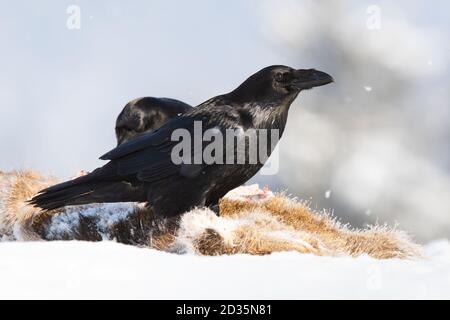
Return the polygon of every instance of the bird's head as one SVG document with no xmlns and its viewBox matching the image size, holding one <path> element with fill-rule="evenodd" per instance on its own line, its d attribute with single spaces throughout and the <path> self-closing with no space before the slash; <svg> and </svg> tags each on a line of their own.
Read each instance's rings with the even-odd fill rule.
<svg viewBox="0 0 450 320">
<path fill-rule="evenodd" d="M 233 98 L 243 101 L 266 101 L 271 102 L 288 101 L 292 102 L 302 90 L 306 90 L 325 85 L 333 82 L 333 78 L 327 73 L 313 69 L 296 69 L 285 66 L 277 65 L 267 67 L 259 71 L 251 76 L 232 92 Z"/>
</svg>

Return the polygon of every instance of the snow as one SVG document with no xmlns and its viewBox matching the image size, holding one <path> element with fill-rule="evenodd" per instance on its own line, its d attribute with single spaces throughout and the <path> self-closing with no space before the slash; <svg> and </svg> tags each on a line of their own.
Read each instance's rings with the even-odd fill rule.
<svg viewBox="0 0 450 320">
<path fill-rule="evenodd" d="M 343 257 L 322 257 L 291 252 L 277 253 L 265 256 L 240 255 L 211 257 L 189 254 L 177 255 L 146 248 L 139 248 L 106 241 L 94 243 L 74 241 L 66 242 L 0 242 L 0 299 L 13 299 L 17 298 L 38 299 L 97 299 L 212 299 L 358 299 L 391 299 L 398 298 L 413 299 L 450 298 L 450 244 L 446 239 L 426 245 L 426 258 L 414 260 L 378 260 L 363 256 L 357 258 Z"/>
</svg>

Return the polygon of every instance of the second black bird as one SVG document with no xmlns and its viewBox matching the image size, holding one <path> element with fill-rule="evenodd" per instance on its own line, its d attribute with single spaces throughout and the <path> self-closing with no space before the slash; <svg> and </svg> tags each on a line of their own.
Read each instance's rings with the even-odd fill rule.
<svg viewBox="0 0 450 320">
<path fill-rule="evenodd" d="M 118 146 L 128 141 L 136 136 L 146 132 L 150 132 L 160 127 L 171 119 L 185 113 L 192 108 L 191 106 L 179 100 L 167 98 L 143 97 L 128 102 L 119 115 L 116 121 L 115 129 Z"/>
</svg>

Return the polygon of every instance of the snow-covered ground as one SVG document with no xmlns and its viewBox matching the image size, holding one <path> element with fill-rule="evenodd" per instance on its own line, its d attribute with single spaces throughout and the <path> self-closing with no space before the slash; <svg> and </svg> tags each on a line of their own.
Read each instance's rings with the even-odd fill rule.
<svg viewBox="0 0 450 320">
<path fill-rule="evenodd" d="M 412 261 L 394 259 L 390 260 L 377 260 L 364 256 L 358 258 L 342 257 L 321 257 L 293 252 L 277 253 L 265 256 L 240 255 L 212 257 L 170 254 L 146 248 L 140 248 L 109 242 L 92 243 L 75 241 L 67 242 L 0 242 L 0 299 L 25 298 L 60 298 L 91 299 L 95 298 L 180 299 L 333 299 L 353 298 L 358 299 L 385 299 L 402 298 L 409 299 L 450 298 L 450 243 L 444 239 L 426 246 L 426 258 Z"/>
</svg>

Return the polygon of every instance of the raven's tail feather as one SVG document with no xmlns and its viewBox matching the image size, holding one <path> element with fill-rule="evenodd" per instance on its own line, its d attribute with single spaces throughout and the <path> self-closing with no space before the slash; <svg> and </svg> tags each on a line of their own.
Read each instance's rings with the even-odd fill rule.
<svg viewBox="0 0 450 320">
<path fill-rule="evenodd" d="M 37 207 L 47 210 L 51 210 L 66 206 L 87 204 L 94 203 L 129 202 L 137 202 L 145 200 L 145 195 L 137 188 L 133 187 L 130 183 L 123 181 L 115 181 L 109 180 L 106 168 L 103 167 L 85 176 L 50 187 L 41 191 L 28 202 Z"/>
</svg>

